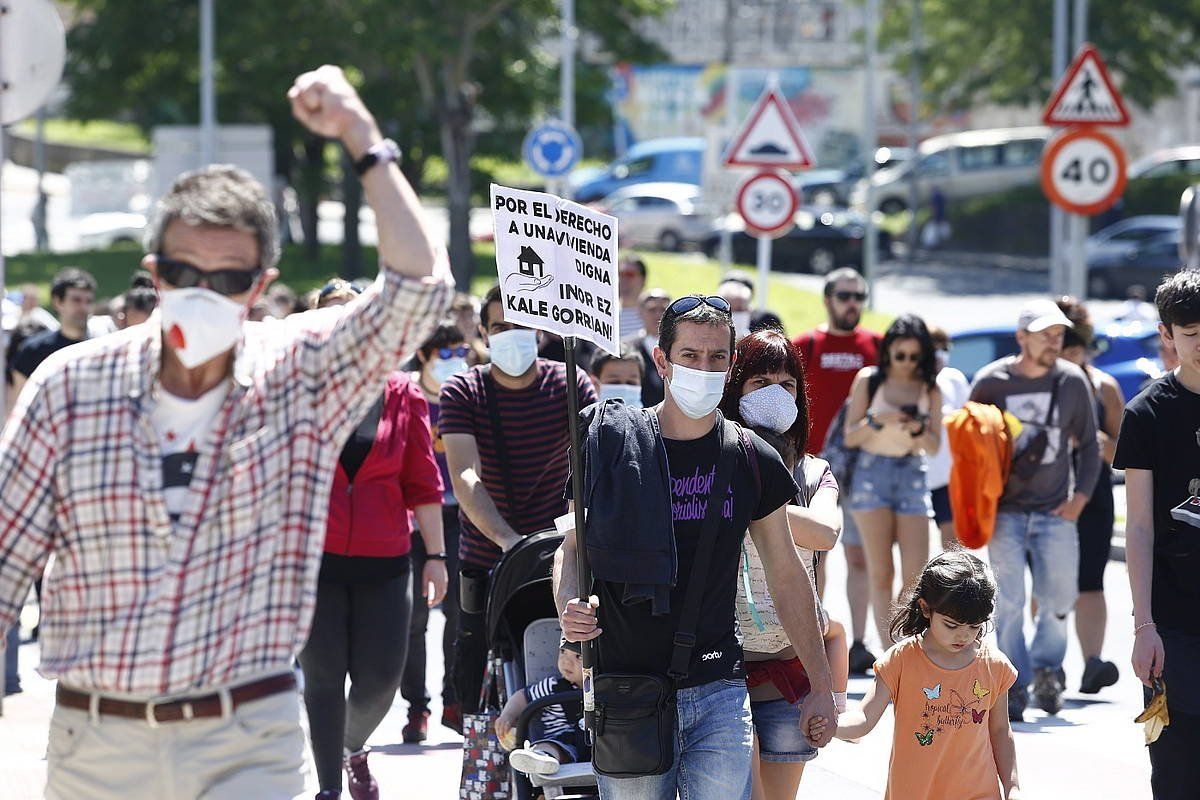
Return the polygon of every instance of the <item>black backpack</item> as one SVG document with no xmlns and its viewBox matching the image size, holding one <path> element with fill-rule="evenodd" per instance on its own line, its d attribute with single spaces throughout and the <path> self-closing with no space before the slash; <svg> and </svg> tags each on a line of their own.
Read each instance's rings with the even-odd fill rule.
<svg viewBox="0 0 1200 800">
<path fill-rule="evenodd" d="M 820 457 L 829 463 L 832 472 L 843 494 L 848 493 L 853 479 L 853 475 L 860 449 L 846 446 L 844 438 L 845 420 L 850 402 L 849 396 L 835 415 L 827 431 L 826 438 Z M 883 382 L 883 373 L 876 367 L 868 379 L 868 407 Z"/>
</svg>

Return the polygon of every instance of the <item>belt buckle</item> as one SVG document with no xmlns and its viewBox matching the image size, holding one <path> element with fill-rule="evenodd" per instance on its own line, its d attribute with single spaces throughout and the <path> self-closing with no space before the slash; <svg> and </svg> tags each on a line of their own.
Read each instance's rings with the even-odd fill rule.
<svg viewBox="0 0 1200 800">
<path fill-rule="evenodd" d="M 160 724 L 156 717 L 155 710 L 159 704 L 152 700 L 146 702 L 146 721 L 150 728 L 155 729 L 159 728 Z"/>
</svg>

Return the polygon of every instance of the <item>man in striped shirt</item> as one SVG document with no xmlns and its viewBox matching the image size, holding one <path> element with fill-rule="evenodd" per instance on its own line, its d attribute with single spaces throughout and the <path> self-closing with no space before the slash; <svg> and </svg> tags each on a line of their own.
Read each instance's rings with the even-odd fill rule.
<svg viewBox="0 0 1200 800">
<path fill-rule="evenodd" d="M 310 629 L 334 468 L 342 444 L 379 392 L 385 375 L 413 352 L 448 306 L 452 293 L 444 257 L 423 226 L 418 200 L 394 164 L 398 152 L 382 138 L 373 118 L 338 67 L 326 67 L 300 76 L 288 94 L 295 116 L 316 135 L 339 139 L 355 161 L 380 225 L 381 272 L 374 285 L 349 305 L 260 324 L 245 322 L 248 311 L 279 272 L 275 213 L 262 187 L 241 169 L 216 165 L 181 176 L 160 203 L 142 264 L 153 275 L 162 301 L 148 322 L 56 352 L 32 374 L 0 439 L 0 632 L 14 623 L 32 581 L 41 574 L 52 552 L 57 560 L 44 583 L 41 674 L 59 681 L 49 740 L 47 797 L 96 800 L 175 797 L 293 797 L 303 790 L 304 741 L 292 664 Z M 367 773 L 354 793 L 355 800 L 372 797 Z"/>
<path fill-rule="evenodd" d="M 441 386 L 439 422 L 451 478 L 460 509 L 461 530 L 459 554 L 464 583 L 480 585 L 503 554 L 526 535 L 554 527 L 554 519 L 567 511 L 563 492 L 568 472 L 568 433 L 566 369 L 562 363 L 537 357 L 537 332 L 505 321 L 499 287 L 495 287 L 484 297 L 480 327 L 491 356 L 491 362 L 451 377 Z M 488 647 L 483 614 L 460 610 L 455 651 L 455 685 L 464 714 L 477 710 Z M 580 369 L 576 388 L 581 409 L 597 401 L 596 394 L 585 372 Z"/>
</svg>

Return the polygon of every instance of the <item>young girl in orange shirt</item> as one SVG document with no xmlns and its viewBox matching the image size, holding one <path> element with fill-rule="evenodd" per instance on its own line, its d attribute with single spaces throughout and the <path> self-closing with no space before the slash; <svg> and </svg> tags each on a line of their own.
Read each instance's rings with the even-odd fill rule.
<svg viewBox="0 0 1200 800">
<path fill-rule="evenodd" d="M 891 634 L 898 641 L 875 665 L 875 681 L 864 696 L 860 708 L 839 714 L 836 737 L 852 741 L 872 731 L 889 703 L 895 704 L 895 731 L 885 800 L 905 800 L 916 798 L 967 800 L 1020 800 L 1014 743 L 1007 714 L 1006 693 L 1017 677 L 1015 669 L 1002 653 L 983 642 L 984 627 L 993 613 L 996 587 L 992 572 L 982 561 L 966 552 L 949 551 L 928 561 L 892 622 Z M 810 736 L 817 737 L 829 721 L 819 718 L 810 725 Z"/>
</svg>

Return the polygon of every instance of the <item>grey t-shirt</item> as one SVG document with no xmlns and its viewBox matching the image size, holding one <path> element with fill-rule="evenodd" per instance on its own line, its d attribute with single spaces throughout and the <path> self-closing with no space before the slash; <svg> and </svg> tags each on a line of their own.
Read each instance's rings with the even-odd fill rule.
<svg viewBox="0 0 1200 800">
<path fill-rule="evenodd" d="M 1049 440 L 1040 466 L 1028 481 L 1011 474 L 1000 501 L 1000 511 L 1049 512 L 1066 500 L 1070 489 L 1072 467 L 1071 450 L 1073 442 L 1079 454 L 1074 491 L 1089 495 L 1094 489 L 1100 468 L 1100 459 L 1093 393 L 1081 368 L 1062 359 L 1044 376 L 1032 379 L 1019 374 L 1012 368 L 1016 357 L 1006 357 L 986 366 L 976 374 L 969 400 L 994 405 L 1013 414 L 1024 426 L 1014 448 L 1014 458 L 1018 457 L 1040 430 L 1047 427 Z M 1055 407 L 1048 426 L 1046 422 L 1050 404 L 1052 383 L 1057 375 L 1060 379 Z"/>
</svg>

